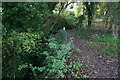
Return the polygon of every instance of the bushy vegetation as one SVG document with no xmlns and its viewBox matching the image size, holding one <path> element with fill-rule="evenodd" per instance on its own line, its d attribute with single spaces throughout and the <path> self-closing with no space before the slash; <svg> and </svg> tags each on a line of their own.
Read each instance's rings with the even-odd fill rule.
<svg viewBox="0 0 120 80">
<path fill-rule="evenodd" d="M 39 60 L 43 60 L 41 59 L 37 60 L 36 58 L 39 51 L 41 52 L 45 50 L 46 48 L 45 40 L 43 36 L 42 38 L 42 33 L 31 33 L 33 32 L 29 33 L 31 32 L 27 33 L 29 32 L 25 33 L 25 32 L 18 33 L 14 31 L 5 36 L 5 38 L 3 38 L 3 56 L 2 54 L 3 58 L 3 77 L 8 78 L 6 77 L 11 78 L 13 78 L 14 75 L 19 78 L 19 77 L 26 76 L 25 74 L 27 74 L 30 72 L 23 71 L 23 73 L 19 72 L 17 69 L 19 65 L 26 63 L 31 63 L 38 64 Z M 32 61 L 33 60 L 35 61 Z"/>
<path fill-rule="evenodd" d="M 58 41 L 53 38 L 51 38 L 47 40 L 42 37 L 42 33 L 31 33 L 33 32 L 26 33 L 24 32 L 20 33 L 16 33 L 15 31 L 13 32 L 12 32 L 3 39 L 3 73 L 3 77 L 8 78 L 13 78 L 14 76 L 17 78 L 19 78 L 29 76 L 33 74 L 34 76 L 35 78 L 37 74 L 37 78 L 38 77 L 46 78 L 44 77 L 52 78 L 56 78 L 63 77 L 64 75 L 67 71 L 68 67 L 65 63 L 68 59 L 71 52 L 68 52 L 74 47 L 69 43 L 62 43 L 56 42 Z M 20 70 L 20 69 L 25 68 L 27 69 L 21 70 Z M 27 65 L 23 66 L 25 65 L 23 64 L 29 64 Z M 19 68 L 19 65 L 21 67 Z M 29 66 L 30 64 L 31 66 Z M 28 68 L 30 67 L 30 69 Z M 18 71 L 18 67 L 19 69 Z"/>
<path fill-rule="evenodd" d="M 45 51 L 42 53 L 40 52 L 37 56 L 41 57 L 41 55 L 44 55 L 45 57 L 45 59 L 43 59 L 43 66 L 38 66 L 40 67 L 36 66 L 32 66 L 32 64 L 26 65 L 20 65 L 19 70 L 23 69 L 24 68 L 31 68 L 35 73 L 32 74 L 37 75 L 37 77 L 44 78 L 58 78 L 62 77 L 61 78 L 65 76 L 65 73 L 67 73 L 69 67 L 68 66 L 66 63 L 68 59 L 70 54 L 71 54 L 70 49 L 71 51 L 72 47 L 71 45 L 67 43 L 68 44 L 61 43 L 63 44 L 59 44 L 54 38 L 52 38 L 47 40 L 49 41 L 48 45 L 49 49 Z M 40 72 L 42 72 L 41 76 L 40 73 Z"/>
<path fill-rule="evenodd" d="M 43 24 L 45 20 L 44 18 L 46 18 L 50 16 L 51 12 L 48 5 L 44 3 L 26 3 L 28 4 L 24 3 L 19 3 L 19 2 L 17 3 L 4 3 L 2 4 L 3 10 L 2 17 L 3 15 L 3 22 L 4 26 L 8 29 L 6 30 L 12 29 L 20 31 L 26 31 L 28 27 L 29 28 L 35 29 L 34 30 L 34 31 L 38 30 L 41 26 L 42 27 Z M 49 15 L 44 14 L 44 13 L 48 13 Z"/>
</svg>

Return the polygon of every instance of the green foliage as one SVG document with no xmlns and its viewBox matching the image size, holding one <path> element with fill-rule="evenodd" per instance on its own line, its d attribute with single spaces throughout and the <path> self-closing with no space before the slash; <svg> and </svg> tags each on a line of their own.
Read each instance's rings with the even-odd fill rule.
<svg viewBox="0 0 120 80">
<path fill-rule="evenodd" d="M 88 28 L 90 28 L 92 23 L 93 18 L 95 14 L 95 12 L 96 6 L 100 3 L 90 2 L 86 2 L 84 3 L 86 8 L 85 7 L 84 15 L 87 15 L 88 19 Z"/>
<path fill-rule="evenodd" d="M 64 77 L 67 72 L 69 67 L 66 63 L 71 53 L 70 50 L 74 47 L 69 43 L 59 42 L 58 43 L 56 39 L 52 39 L 46 40 L 46 33 L 43 31 L 49 32 L 48 30 L 50 29 L 56 19 L 56 15 L 52 14 L 52 11 L 57 3 L 22 3 L 16 2 L 18 3 L 3 3 L 3 14 L 2 12 L 3 20 L 3 49 L 2 47 L 3 53 L 2 57 L 3 59 L 3 78 L 28 78 L 30 79 L 35 78 L 37 79 L 41 77 L 41 75 L 44 79 L 46 77 L 53 78 L 57 78 Z M 69 28 L 68 23 L 64 17 L 59 17 L 52 31 L 58 30 L 64 28 L 62 27 L 66 27 Z M 60 31 L 62 37 L 66 40 L 66 32 L 62 31 Z M 73 17 L 73 15 L 72 14 L 71 21 Z M 13 15 L 15 16 L 10 16 Z"/>
<path fill-rule="evenodd" d="M 34 51 L 36 46 L 37 40 L 43 41 L 39 39 L 43 38 L 42 37 L 42 35 L 41 37 L 42 33 L 35 33 L 37 34 L 33 33 L 27 33 L 25 32 L 17 33 L 15 31 L 11 32 L 8 36 L 9 36 L 11 37 L 7 37 L 3 39 L 3 45 L 4 43 L 6 47 L 7 46 L 10 48 L 12 48 L 8 46 L 12 46 L 14 48 L 12 49 L 16 49 L 14 51 L 18 54 L 22 52 L 25 53 L 22 51 L 25 51 L 27 53 L 31 53 L 33 49 Z M 39 42 L 38 44 L 41 45 L 43 44 Z M 24 50 L 21 50 L 22 49 Z"/>
<path fill-rule="evenodd" d="M 74 28 L 76 25 L 76 18 L 74 12 L 66 10 L 60 15 L 62 16 L 66 19 L 68 26 L 67 24 L 66 29 Z"/>
<path fill-rule="evenodd" d="M 78 17 L 76 21 L 77 27 L 75 28 L 80 29 L 84 29 L 86 27 L 82 24 L 85 23 L 86 25 L 86 16 L 84 15 L 82 15 Z"/>
<path fill-rule="evenodd" d="M 67 42 L 67 34 L 66 30 L 62 29 L 60 29 L 58 33 L 59 35 L 57 38 L 58 41 L 61 42 Z M 65 28 L 65 27 L 64 26 L 64 28 Z"/>
<path fill-rule="evenodd" d="M 111 29 L 113 22 L 116 26 L 119 25 L 120 20 L 119 22 L 120 18 L 119 20 L 120 15 L 119 17 L 120 9 L 119 11 L 120 6 L 119 2 L 111 2 L 105 3 L 101 2 L 97 5 L 95 13 L 95 18 L 94 18 L 96 22 L 96 18 L 97 20 L 98 18 L 100 23 L 102 20 L 102 25 L 105 25 L 100 27 L 103 27 L 107 29 Z"/>
<path fill-rule="evenodd" d="M 63 27 L 67 27 L 66 28 L 70 25 L 66 22 L 68 21 L 64 18 L 65 17 L 59 16 L 59 18 L 56 24 L 55 23 L 55 28 L 58 28 L 56 29 L 57 31 L 63 28 Z M 56 17 L 55 16 L 55 18 L 56 18 Z"/>
<path fill-rule="evenodd" d="M 81 61 L 74 62 L 76 61 L 71 62 L 75 65 L 72 65 L 73 69 L 78 69 L 84 65 L 79 62 Z"/>
<path fill-rule="evenodd" d="M 66 72 L 68 71 L 68 67 L 65 62 L 67 62 L 68 59 L 70 54 L 72 53 L 70 52 L 69 52 L 73 47 L 68 43 L 64 44 L 66 43 L 61 43 L 61 44 L 56 41 L 55 38 L 48 39 L 49 42 L 48 45 L 50 49 L 47 50 L 42 53 L 39 53 L 40 56 L 41 54 L 46 56 L 46 57 L 43 63 L 44 66 L 40 67 L 35 66 L 33 67 L 32 65 L 31 69 L 35 71 L 37 74 L 37 72 L 41 72 L 44 74 L 40 76 L 39 75 L 38 73 L 37 76 L 41 78 L 41 77 L 44 78 L 57 78 L 64 77 Z M 23 69 L 24 68 L 29 68 L 29 66 L 30 64 L 26 65 L 21 65 L 19 66 L 19 70 Z"/>
<path fill-rule="evenodd" d="M 8 32 L 11 28 L 12 29 L 20 31 L 26 31 L 28 27 L 29 28 L 35 29 L 33 30 L 35 31 L 39 30 L 42 26 L 45 20 L 50 16 L 51 16 L 52 12 L 52 11 L 54 7 L 55 6 L 51 4 L 55 4 L 57 3 L 52 3 L 50 4 L 52 5 L 45 3 L 21 3 L 17 2 L 15 3 L 2 3 L 2 10 L 3 8 L 2 14 L 3 18 L 2 16 L 3 20 L 2 18 L 3 22 L 3 25 L 7 28 Z M 53 6 L 52 8 L 51 8 L 48 6 Z"/>
<path fill-rule="evenodd" d="M 83 78 L 87 75 L 85 75 L 83 70 L 81 69 L 83 69 L 85 65 L 83 63 L 82 65 L 80 61 L 72 61 L 69 65 L 69 73 L 71 74 L 68 74 L 72 76 L 70 77 L 79 78 Z"/>
<path fill-rule="evenodd" d="M 94 41 L 95 40 L 101 42 L 106 42 L 116 44 L 118 43 L 118 39 L 117 39 L 110 37 L 100 37 L 100 36 L 96 34 L 96 35 L 92 37 Z"/>
<path fill-rule="evenodd" d="M 94 32 L 89 29 L 80 29 L 80 31 L 76 33 L 80 35 L 80 38 L 87 40 L 91 39 L 90 38 L 90 36 L 89 36 L 91 32 Z"/>
<path fill-rule="evenodd" d="M 100 50 L 100 51 L 104 53 L 105 54 L 112 56 L 114 56 L 118 54 L 118 39 L 117 39 L 110 37 L 99 37 L 98 35 L 94 35 L 96 36 L 92 37 L 93 41 L 99 42 L 103 44 L 104 46 L 105 47 L 101 49 L 100 47 Z M 99 49 L 99 46 L 97 46 L 98 47 Z"/>
<path fill-rule="evenodd" d="M 37 52 L 40 51 L 42 52 L 43 51 L 46 49 L 45 45 L 43 41 L 45 41 L 45 39 L 43 39 L 43 34 L 41 33 L 34 33 L 30 32 L 32 33 L 24 32 L 18 33 L 14 31 L 10 33 L 5 35 L 4 37 L 2 43 L 3 41 L 3 48 L 2 46 L 3 54 L 2 53 L 3 61 L 3 78 L 13 78 L 14 76 L 18 78 L 24 77 L 28 76 L 29 71 L 30 72 L 29 70 L 25 70 L 19 71 L 17 70 L 18 66 L 27 62 L 28 63 L 34 63 L 34 65 L 37 64 L 38 61 L 37 60 L 35 57 L 37 56 Z M 34 62 L 35 60 L 37 62 Z M 33 59 L 34 61 L 32 61 Z"/>
<path fill-rule="evenodd" d="M 77 47 L 76 49 L 72 44 L 71 46 L 71 42 L 67 41 L 67 32 L 61 28 L 66 27 L 64 28 L 69 29 L 79 27 L 83 27 L 83 23 L 88 23 L 88 27 L 89 25 L 90 27 L 95 14 L 100 13 L 101 10 L 101 13 L 101 14 L 96 17 L 102 16 L 100 15 L 104 13 L 103 11 L 102 13 L 101 7 L 96 3 L 89 2 L 85 3 L 86 7 L 85 9 L 83 5 L 79 6 L 76 12 L 78 13 L 76 14 L 72 13 L 74 12 L 69 11 L 65 11 L 59 15 L 53 14 L 53 11 L 57 3 L 22 3 L 16 2 L 18 3 L 2 3 L 2 15 L 3 25 L 1 25 L 3 29 L 3 35 L 2 48 L 3 52 L 2 56 L 3 60 L 3 68 L 2 72 L 3 74 L 3 78 L 28 78 L 30 79 L 35 78 L 36 80 L 40 78 L 64 78 L 66 73 L 71 72 L 73 72 L 69 70 L 77 70 L 83 66 L 84 65 L 79 62 L 70 62 L 70 64 L 67 64 L 71 52 L 72 54 L 71 49 L 75 48 L 79 53 L 80 52 L 81 52 Z M 118 52 L 118 39 L 115 39 L 111 37 L 104 37 L 106 36 L 101 37 L 98 35 L 94 35 L 96 34 L 97 31 L 93 31 L 95 33 L 91 34 L 91 30 L 86 29 L 81 29 L 80 32 L 80 38 L 86 38 L 87 40 L 93 36 L 92 39 L 93 40 L 105 46 L 101 50 L 101 46 L 96 45 L 100 50 L 102 52 L 108 55 L 116 55 Z M 119 13 L 118 7 L 119 9 L 119 4 L 115 3 L 104 3 L 106 4 L 101 4 L 103 7 L 103 5 L 111 7 L 108 11 L 109 11 L 109 15 L 107 16 L 109 20 L 107 21 L 111 21 L 115 22 L 115 25 L 118 25 L 119 21 L 118 22 L 119 15 L 115 15 Z M 55 39 L 56 38 L 49 38 L 49 37 L 48 33 L 52 32 L 58 32 L 59 36 Z M 82 73 L 77 72 L 79 73 L 72 73 L 72 77 L 73 76 L 77 78 L 81 78 L 78 76 Z M 60 7 L 64 7 L 65 2 L 61 4 L 63 5 L 59 5 Z M 83 8 L 83 14 L 79 14 L 78 12 L 82 11 Z M 100 19 L 99 19 L 98 23 L 104 20 Z M 82 76 L 85 78 L 88 76 L 84 75 Z M 102 32 L 98 33 L 102 35 Z M 96 13 L 94 12 L 97 11 Z"/>
<path fill-rule="evenodd" d="M 42 35 L 42 33 L 36 34 L 38 33 L 29 33 L 21 32 L 23 33 L 18 33 L 14 31 L 5 36 L 5 38 L 3 38 L 3 78 L 14 78 L 12 77 L 19 78 L 24 78 L 28 76 L 31 76 L 31 78 L 33 77 L 37 79 L 42 76 L 44 78 L 47 77 L 52 78 L 56 77 L 54 78 L 64 77 L 65 73 L 68 71 L 68 67 L 65 62 L 67 62 L 68 57 L 71 53 L 72 52 L 68 52 L 74 47 L 67 43 L 61 43 L 61 44 L 54 39 L 55 38 L 47 40 L 50 43 L 47 43 L 43 44 Z M 44 45 L 48 45 L 48 48 L 47 46 L 43 47 Z M 19 64 L 20 66 L 18 70 L 18 68 Z M 41 72 L 43 73 L 45 74 L 41 74 Z M 40 74 L 41 76 L 39 76 Z M 24 68 L 26 69 L 23 69 Z"/>
<path fill-rule="evenodd" d="M 76 6 L 78 7 L 75 9 L 75 17 L 78 17 L 83 14 L 83 6 L 84 5 L 80 4 Z"/>
<path fill-rule="evenodd" d="M 120 7 L 120 3 L 118 2 L 113 2 L 115 3 L 109 2 L 111 3 L 108 3 L 105 5 L 109 7 L 108 11 L 109 9 L 108 13 L 108 17 L 109 17 L 111 22 L 115 23 L 117 25 L 119 25 L 120 18 L 119 20 L 120 14 L 119 16 L 120 10 L 119 11 Z"/>
</svg>

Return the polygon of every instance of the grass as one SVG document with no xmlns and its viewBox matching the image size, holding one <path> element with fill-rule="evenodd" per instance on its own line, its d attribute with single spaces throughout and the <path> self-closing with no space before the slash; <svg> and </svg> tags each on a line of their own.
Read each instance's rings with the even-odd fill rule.
<svg viewBox="0 0 120 80">
<path fill-rule="evenodd" d="M 81 38 L 85 40 L 87 40 L 91 39 L 91 36 L 93 36 L 97 34 L 97 35 L 102 36 L 109 36 L 113 33 L 110 31 L 105 31 L 101 30 L 89 29 L 82 29 L 78 32 L 77 33 L 80 37 Z"/>
<path fill-rule="evenodd" d="M 101 54 L 102 53 L 103 55 L 116 56 L 118 53 L 118 39 L 116 39 L 111 36 L 112 32 L 110 31 L 97 30 L 91 29 L 87 30 L 89 29 L 84 29 L 80 30 L 80 32 L 78 34 L 81 39 L 94 43 L 94 44 L 91 45 L 90 48 L 97 48 Z"/>
</svg>

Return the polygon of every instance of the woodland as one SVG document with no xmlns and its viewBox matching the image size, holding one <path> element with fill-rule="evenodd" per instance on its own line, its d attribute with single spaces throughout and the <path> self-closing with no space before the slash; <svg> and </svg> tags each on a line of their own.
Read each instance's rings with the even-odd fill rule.
<svg viewBox="0 0 120 80">
<path fill-rule="evenodd" d="M 0 8 L 2 19 L 1 29 L 2 31 L 2 42 L 1 40 L 2 46 L 2 79 L 29 79 L 40 80 L 45 78 L 49 80 L 54 79 L 69 78 L 79 78 L 77 79 L 86 78 L 118 78 L 119 71 L 118 68 L 118 54 L 119 50 L 118 47 L 120 46 L 118 36 L 119 38 L 120 8 L 120 2 L 72 2 L 67 2 L 2 2 L 2 8 Z"/>
</svg>

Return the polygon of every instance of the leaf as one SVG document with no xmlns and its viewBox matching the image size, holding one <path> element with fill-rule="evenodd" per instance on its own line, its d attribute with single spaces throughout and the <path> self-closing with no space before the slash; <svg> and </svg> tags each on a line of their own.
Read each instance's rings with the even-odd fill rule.
<svg viewBox="0 0 120 80">
<path fill-rule="evenodd" d="M 83 78 L 87 78 L 87 77 L 84 73 Z"/>
</svg>

